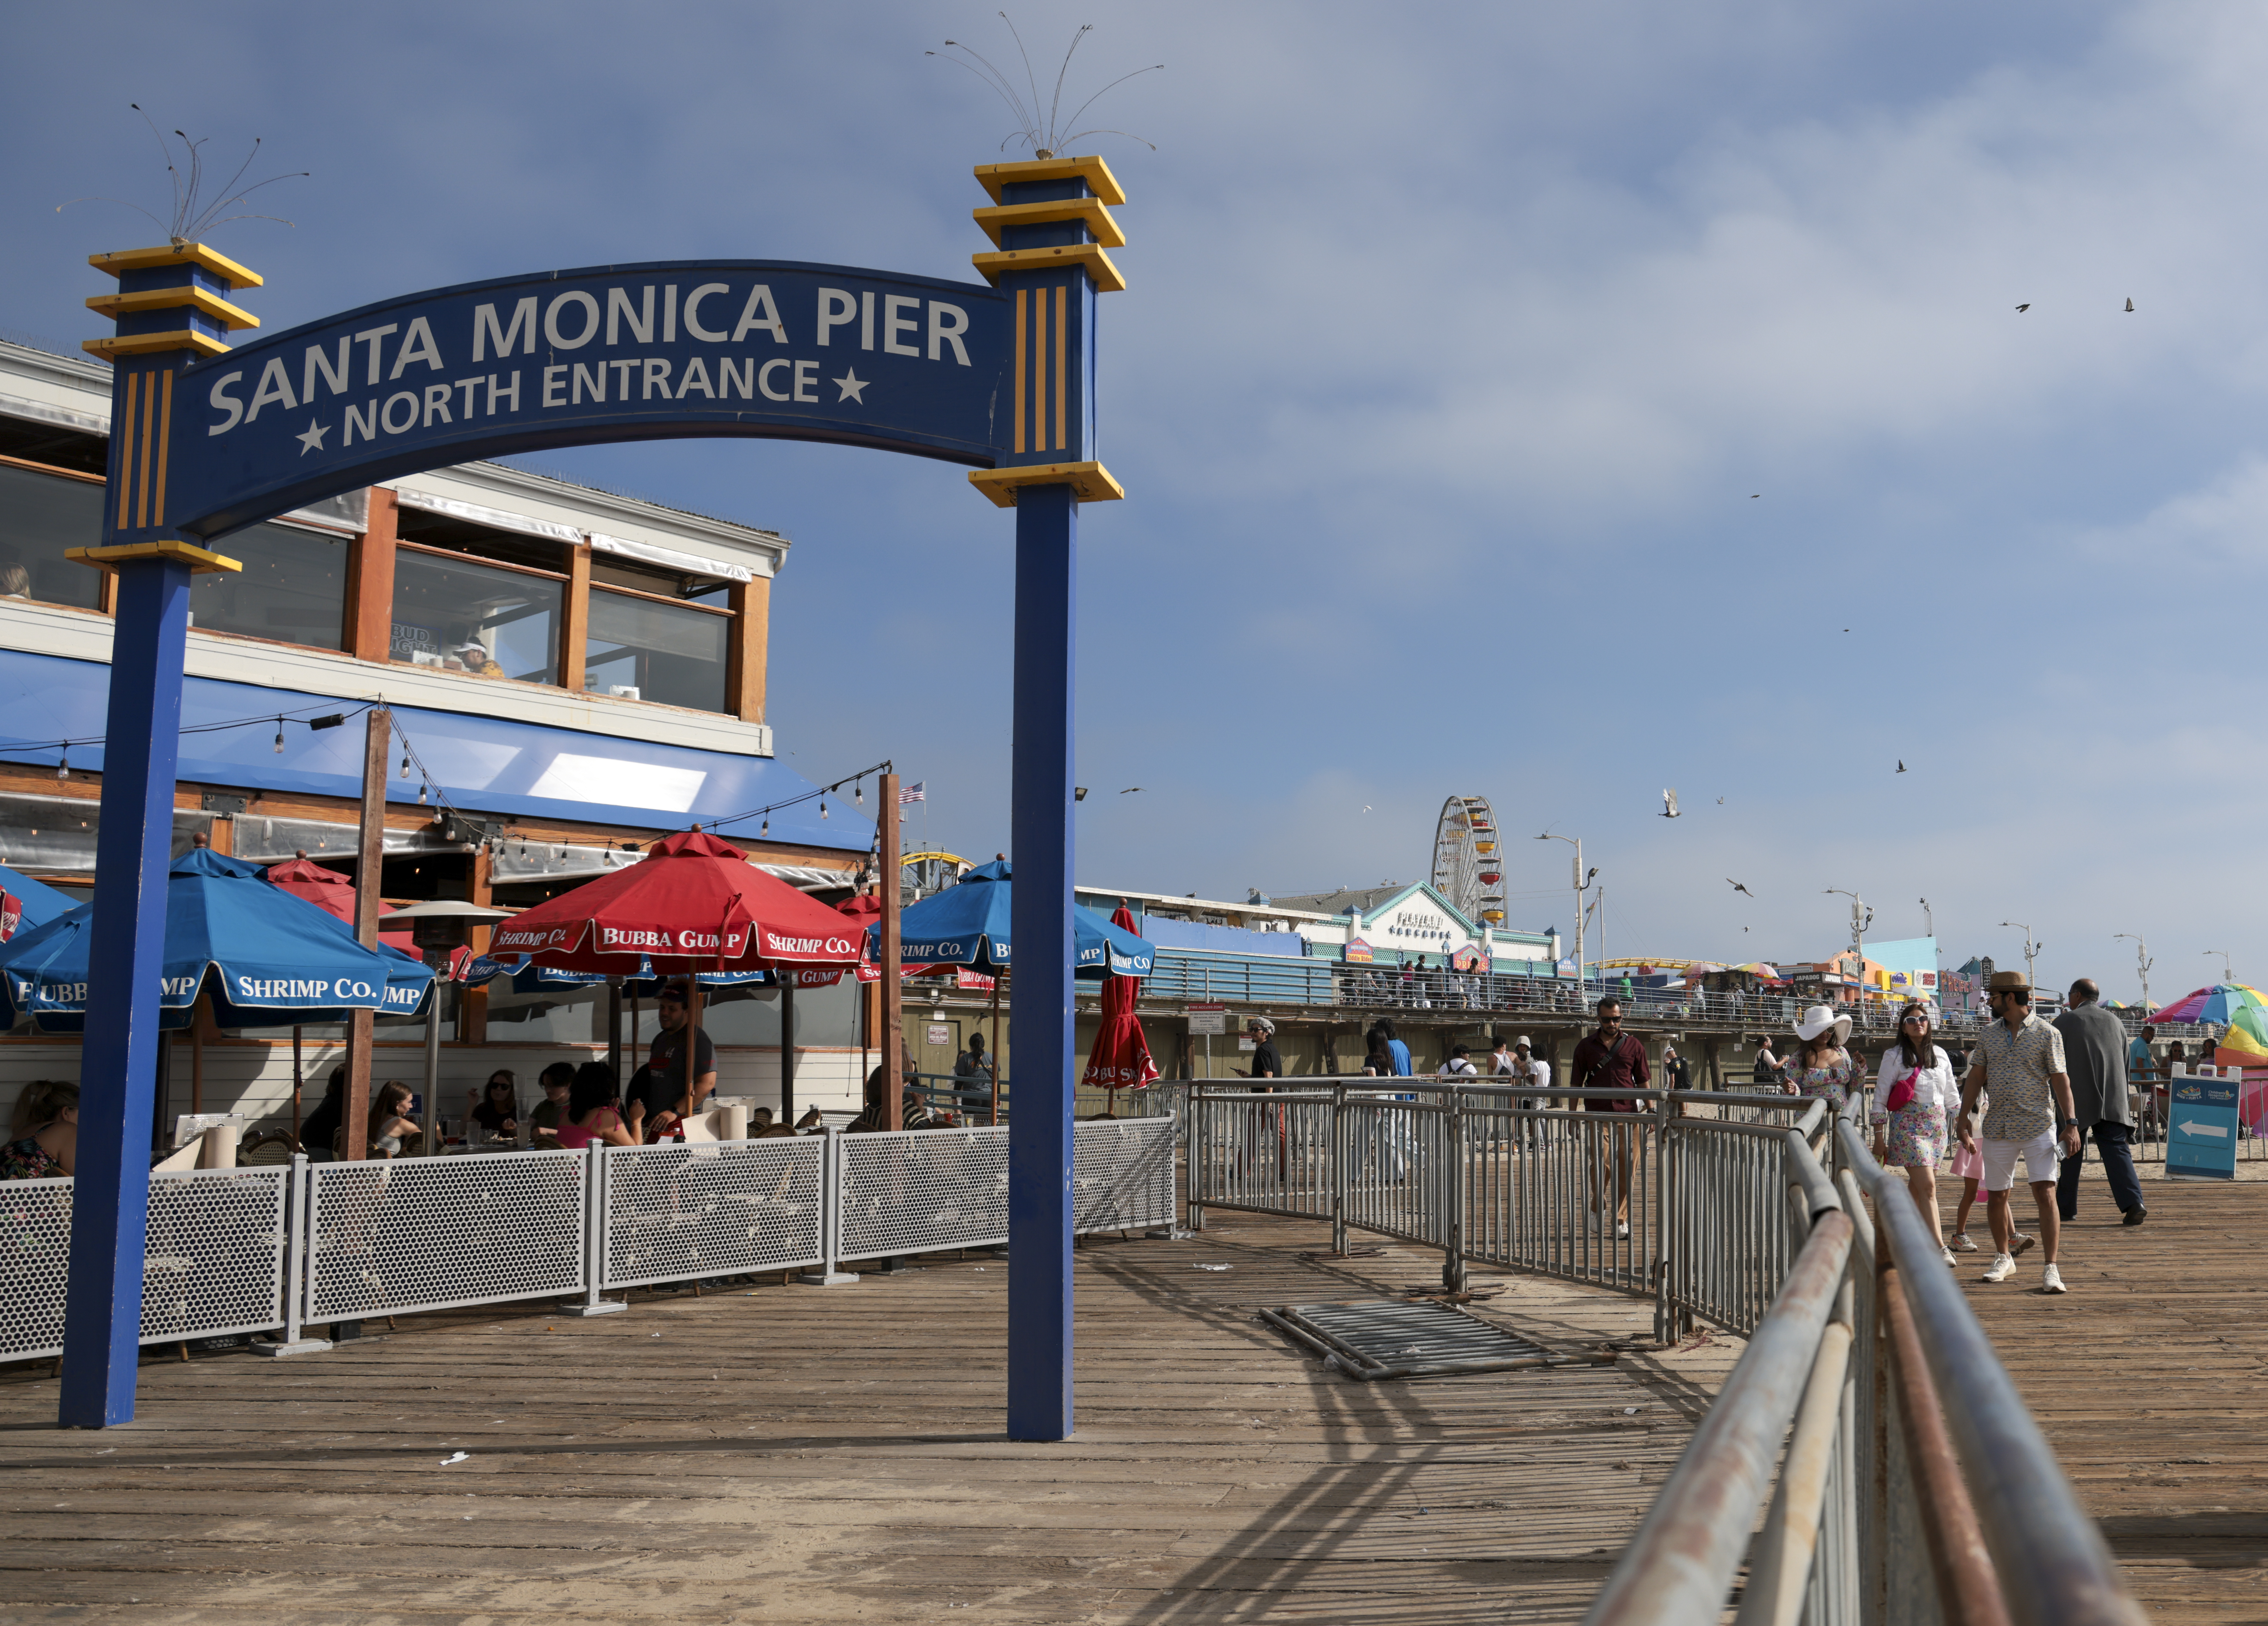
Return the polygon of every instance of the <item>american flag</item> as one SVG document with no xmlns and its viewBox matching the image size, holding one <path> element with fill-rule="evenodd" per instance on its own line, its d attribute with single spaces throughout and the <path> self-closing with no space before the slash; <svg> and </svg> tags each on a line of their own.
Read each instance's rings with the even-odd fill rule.
<svg viewBox="0 0 2268 1626">
<path fill-rule="evenodd" d="M 901 787 L 898 798 L 900 805 L 926 802 L 925 782 L 918 782 Z"/>
</svg>

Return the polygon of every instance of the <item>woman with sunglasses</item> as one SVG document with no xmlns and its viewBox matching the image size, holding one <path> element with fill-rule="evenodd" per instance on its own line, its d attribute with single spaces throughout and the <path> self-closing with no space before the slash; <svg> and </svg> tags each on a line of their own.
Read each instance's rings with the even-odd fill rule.
<svg viewBox="0 0 2268 1626">
<path fill-rule="evenodd" d="M 1879 1068 L 1873 1114 L 1875 1156 L 1889 1166 L 1905 1169 L 1909 1191 L 1948 1266 L 1957 1264 L 1955 1254 L 1945 1245 L 1934 1176 L 1948 1144 L 1948 1122 L 1959 1107 L 1950 1057 L 1933 1042 L 1931 1007 L 1924 1001 L 1905 1005 L 1899 1017 L 1897 1043 L 1885 1050 Z"/>
</svg>

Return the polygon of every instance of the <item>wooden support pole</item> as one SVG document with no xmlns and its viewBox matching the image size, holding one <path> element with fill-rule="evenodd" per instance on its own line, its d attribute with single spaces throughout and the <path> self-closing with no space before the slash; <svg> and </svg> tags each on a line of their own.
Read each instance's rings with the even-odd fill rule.
<svg viewBox="0 0 2268 1626">
<path fill-rule="evenodd" d="M 376 706 L 365 713 L 366 736 L 360 819 L 355 927 L 357 941 L 369 949 L 377 948 L 382 874 L 387 776 L 390 749 L 390 712 Z M 357 1009 L 350 1016 L 346 1090 L 342 1110 L 345 1160 L 363 1160 L 367 1149 L 374 1012 Z"/>
<path fill-rule="evenodd" d="M 902 1060 L 906 1048 L 903 1026 L 903 991 L 901 977 L 900 919 L 901 905 L 900 777 L 894 771 L 881 775 L 879 807 L 880 888 L 880 998 L 882 1032 L 878 1035 L 885 1076 L 884 1127 L 894 1131 L 902 1128 Z"/>
</svg>

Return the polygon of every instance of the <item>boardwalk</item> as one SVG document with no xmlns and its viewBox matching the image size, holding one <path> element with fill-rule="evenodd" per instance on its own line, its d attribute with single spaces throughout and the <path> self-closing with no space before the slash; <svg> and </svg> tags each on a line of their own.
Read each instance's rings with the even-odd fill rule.
<svg viewBox="0 0 2268 1626">
<path fill-rule="evenodd" d="M 2034 1254 L 2016 1283 L 1996 1288 L 1977 1282 L 1986 1255 L 1964 1255 L 1962 1274 L 1971 1299 L 2090 1511 L 2096 1516 L 2152 1617 L 2162 1626 L 2268 1621 L 2268 1283 L 2262 1273 L 2268 1185 L 2144 1184 L 2151 1218 L 2139 1229 L 2121 1228 L 2095 1168 L 2088 1168 L 2078 1225 L 2066 1228 L 2064 1271 L 2072 1291 L 2058 1299 L 2026 1291 L 2039 1281 Z"/>
<path fill-rule="evenodd" d="M 1625 1355 L 1616 1365 L 1362 1386 L 1300 1357 L 1250 1320 L 1254 1306 L 1376 1296 L 1438 1280 L 1438 1257 L 1395 1247 L 1351 1262 L 1301 1259 L 1329 1243 L 1326 1227 L 1224 1213 L 1201 1241 L 1101 1241 L 1080 1253 L 1080 1434 L 1069 1445 L 1011 1445 L 1000 1437 L 1005 1269 L 998 1259 L 937 1260 L 918 1272 L 831 1290 L 770 1285 L 727 1296 L 636 1295 L 630 1313 L 583 1323 L 527 1308 L 403 1321 L 399 1334 L 289 1364 L 236 1355 L 144 1365 L 143 1422 L 99 1436 L 54 1432 L 54 1381 L 26 1374 L 0 1387 L 0 1481 L 8 1500 L 0 1591 L 17 1618 L 389 1622 L 917 1620 L 966 1607 L 969 1621 L 1545 1622 L 1578 1617 L 1741 1346 L 1722 1338 L 1683 1352 Z M 1506 1291 L 1484 1307 L 1550 1343 L 1573 1350 L 1651 1335 L 1650 1306 L 1618 1296 L 1476 1272 Z"/>
</svg>

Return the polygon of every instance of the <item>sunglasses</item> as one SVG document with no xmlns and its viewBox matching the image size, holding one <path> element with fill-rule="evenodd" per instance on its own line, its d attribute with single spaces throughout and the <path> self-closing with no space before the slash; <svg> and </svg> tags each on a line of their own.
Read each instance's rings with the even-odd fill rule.
<svg viewBox="0 0 2268 1626">
<path fill-rule="evenodd" d="M 2031 996 L 2028 990 L 1994 990 L 1993 997 L 2007 1000 L 2021 1005 L 2029 1005 L 2031 1002 Z"/>
<path fill-rule="evenodd" d="M 1907 1016 L 1902 1019 L 1902 1025 L 1921 1024 L 1926 1026 L 1929 1019 L 1926 1015 L 1917 1012 Z"/>
</svg>

